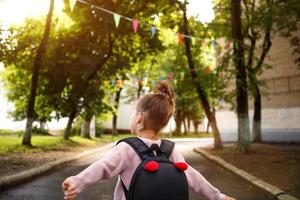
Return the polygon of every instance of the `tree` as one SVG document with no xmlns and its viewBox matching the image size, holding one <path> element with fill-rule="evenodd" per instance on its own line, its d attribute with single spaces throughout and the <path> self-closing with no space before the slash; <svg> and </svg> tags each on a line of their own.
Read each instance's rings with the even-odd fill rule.
<svg viewBox="0 0 300 200">
<path fill-rule="evenodd" d="M 122 89 L 123 91 L 123 86 L 125 79 L 125 77 L 122 77 L 122 79 L 119 79 L 117 85 L 117 91 L 115 93 L 114 103 L 114 107 L 116 111 L 113 115 L 112 126 L 112 134 L 113 136 L 117 136 L 118 135 L 117 122 L 118 116 L 116 112 L 118 111 L 121 95 Z"/>
<path fill-rule="evenodd" d="M 293 47 L 293 52 L 296 57 L 295 62 L 299 67 L 300 65 L 300 38 L 299 34 L 300 10 L 300 2 L 297 0 L 274 0 L 272 1 L 267 1 L 272 4 L 273 4 L 272 9 L 272 20 L 274 24 L 273 29 L 274 27 L 274 32 L 272 33 L 277 33 L 277 35 L 287 38 L 290 42 L 292 49 Z"/>
<path fill-rule="evenodd" d="M 205 113 L 213 132 L 214 136 L 214 148 L 219 149 L 217 148 L 222 148 L 223 146 L 216 120 L 215 115 L 214 109 L 212 109 L 204 89 L 200 84 L 198 80 L 198 76 L 196 72 L 195 71 L 195 67 L 191 50 L 191 42 L 190 38 L 184 37 L 184 41 L 186 53 L 186 56 L 190 72 L 192 78 L 198 94 L 199 96 L 200 101 Z M 183 31 L 185 35 L 190 35 L 189 31 L 189 27 L 186 9 L 186 5 L 187 3 L 186 1 L 183 3 L 179 1 L 176 1 L 176 4 L 179 5 L 180 10 L 183 12 Z"/>
<path fill-rule="evenodd" d="M 101 11 L 97 11 L 93 8 L 88 7 L 85 5 L 78 5 L 74 13 L 82 13 L 76 16 L 83 22 L 79 25 L 82 26 L 88 27 L 92 30 L 94 35 L 107 35 L 106 44 L 109 44 L 109 51 L 101 55 L 105 55 L 105 59 L 98 64 L 95 65 L 94 71 L 86 78 L 82 87 L 78 90 L 77 95 L 75 99 L 79 99 L 82 94 L 81 94 L 92 79 L 96 77 L 98 72 L 102 71 L 105 67 L 111 64 L 110 62 L 114 62 L 119 59 L 128 58 L 130 62 L 134 62 L 133 54 L 127 53 L 128 50 L 136 49 L 135 50 L 137 57 L 144 54 L 146 52 L 142 50 L 145 49 L 145 45 L 142 49 L 140 41 L 138 41 L 137 45 L 132 45 L 124 46 L 124 38 L 128 40 L 127 42 L 129 43 L 140 38 L 140 36 L 136 35 L 132 35 L 131 30 L 132 28 L 130 23 L 116 29 L 114 23 L 110 14 L 108 20 L 108 14 L 104 13 Z M 131 5 L 129 8 L 123 0 L 121 5 L 115 2 L 116 6 L 106 2 L 103 2 L 103 6 L 109 9 L 118 8 L 115 12 L 121 11 L 126 16 L 133 17 L 138 14 L 140 19 L 156 14 L 157 11 L 151 8 L 155 5 L 162 5 L 159 8 L 163 7 L 164 3 L 160 1 L 148 2 L 140 2 L 130 3 Z M 70 113 L 69 122 L 65 132 L 66 137 L 67 136 L 73 119 L 78 111 L 74 105 L 74 109 Z M 150 39 L 148 32 L 143 31 L 139 31 L 139 33 L 142 37 Z M 103 48 L 103 41 L 97 41 L 92 44 Z M 153 49 L 154 45 L 151 46 L 152 41 L 146 45 Z M 122 65 L 129 66 L 125 63 L 122 63 Z M 104 29 L 102 28 L 103 26 L 108 28 Z M 116 66 L 112 64 L 110 67 Z M 130 35 L 133 37 L 126 37 Z M 72 14 L 72 16 L 77 17 Z M 84 8 L 81 6 L 85 6 Z"/>
<path fill-rule="evenodd" d="M 243 6 L 245 7 L 246 23 L 246 27 L 244 31 L 244 35 L 250 41 L 250 45 L 247 56 L 247 61 L 245 65 L 248 73 L 249 87 L 251 93 L 254 98 L 254 108 L 253 123 L 252 132 L 253 142 L 261 142 L 261 108 L 262 110 L 261 101 L 261 94 L 259 86 L 260 82 L 258 79 L 258 75 L 260 74 L 263 69 L 266 56 L 270 49 L 272 43 L 271 40 L 271 33 L 273 24 L 272 15 L 275 15 L 272 11 L 273 4 L 271 0 L 266 0 L 266 3 L 261 1 L 258 9 L 255 1 L 243 1 Z M 262 40 L 262 48 L 260 57 L 257 60 L 255 57 L 257 49 L 258 40 Z M 263 38 L 261 39 L 261 35 Z"/>
<path fill-rule="evenodd" d="M 248 153 L 250 145 L 249 121 L 248 110 L 248 104 L 247 81 L 247 76 L 246 67 L 244 61 L 244 47 L 242 31 L 241 14 L 241 0 L 231 0 L 231 22 L 232 36 L 234 43 L 234 63 L 236 71 L 236 98 L 237 104 L 238 126 L 238 140 L 236 152 L 239 153 Z"/>
<path fill-rule="evenodd" d="M 265 86 L 259 76 L 267 69 L 269 69 L 273 66 L 266 64 L 266 59 L 272 44 L 272 37 L 279 35 L 289 38 L 293 41 L 294 52 L 296 53 L 298 48 L 297 43 L 299 37 L 295 34 L 299 21 L 299 3 L 294 2 L 293 0 L 285 1 L 277 1 L 267 0 L 258 2 L 254 0 L 243 0 L 242 2 L 241 20 L 243 25 L 241 33 L 242 35 L 243 43 L 236 41 L 241 44 L 245 50 L 243 56 L 245 66 L 247 70 L 248 88 L 249 93 L 253 98 L 254 111 L 253 120 L 252 134 L 254 142 L 261 142 L 261 122 L 262 116 L 261 111 L 262 107 L 261 102 L 261 89 Z M 227 28 L 227 22 L 229 18 L 227 11 L 231 5 L 221 1 L 216 1 L 216 6 L 215 7 L 217 15 L 211 27 L 221 34 L 219 37 L 226 37 L 230 38 L 230 32 Z M 223 56 L 226 61 L 231 55 L 230 51 Z M 234 42 L 234 47 L 238 46 Z M 226 65 L 231 65 L 228 61 Z M 231 70 L 227 71 L 231 74 Z"/>
<path fill-rule="evenodd" d="M 32 78 L 31 79 L 31 88 L 29 100 L 27 110 L 27 118 L 25 131 L 22 142 L 22 145 L 26 145 L 31 146 L 32 122 L 33 124 L 34 116 L 34 110 L 36 94 L 37 89 L 38 85 L 38 81 L 39 71 L 41 66 L 42 58 L 46 50 L 46 48 L 48 40 L 50 33 L 51 23 L 54 6 L 54 0 L 50 0 L 50 4 L 49 11 L 47 17 L 45 29 L 43 37 L 38 49 L 36 57 L 34 62 Z"/>
<path fill-rule="evenodd" d="M 189 74 L 189 70 L 186 66 L 186 61 L 185 57 L 180 56 L 185 53 L 182 48 L 175 48 L 177 44 L 168 48 L 158 56 L 156 58 L 151 68 L 155 70 L 156 74 L 150 79 L 159 79 L 160 77 L 168 80 L 173 85 L 175 93 L 176 106 L 176 110 L 174 116 L 175 121 L 176 125 L 176 129 L 174 130 L 173 135 L 182 135 L 181 127 L 183 123 L 185 129 L 185 133 L 189 132 L 189 125 L 184 123 L 186 120 L 191 121 L 191 120 L 197 123 L 203 119 L 204 114 L 200 104 L 198 100 L 198 94 L 193 84 L 193 80 Z M 199 65 L 199 61 L 196 58 L 195 62 Z M 200 75 L 202 70 L 198 70 L 198 75 Z M 203 80 L 207 81 L 203 75 Z"/>
<path fill-rule="evenodd" d="M 35 52 L 38 50 L 42 36 L 44 24 L 44 19 L 36 19 L 28 18 L 23 24 L 17 25 L 12 25 L 7 31 L 8 33 L 4 42 L 0 42 L 3 46 L 1 59 L 4 63 L 5 69 L 3 73 L 3 78 L 7 92 L 6 93 L 8 100 L 14 104 L 13 109 L 10 114 L 15 120 L 22 120 L 26 118 L 26 109 L 30 95 L 30 87 L 32 70 L 35 59 Z M 36 93 L 33 120 L 43 124 L 53 118 L 59 118 L 56 112 L 59 100 L 63 98 L 53 95 L 55 91 L 59 90 L 66 81 L 59 73 L 50 77 L 51 65 L 56 65 L 62 61 L 60 52 L 54 52 L 55 40 L 59 34 L 65 33 L 65 28 L 54 15 L 51 26 L 57 30 L 55 32 L 51 31 L 47 44 L 47 50 L 44 55 L 42 65 L 39 71 L 39 80 Z M 53 77 L 57 78 L 52 82 L 56 83 L 54 87 L 48 87 Z M 62 42 L 58 45 L 61 49 Z"/>
<path fill-rule="evenodd" d="M 100 81 L 96 80 L 91 83 L 85 92 L 85 93 L 80 104 L 81 106 L 79 107 L 80 113 L 79 115 L 82 117 L 83 121 L 81 133 L 81 136 L 86 138 L 91 139 L 90 125 L 91 125 L 92 118 L 101 115 L 99 114 L 104 114 L 110 112 L 111 112 L 112 108 L 105 100 L 105 92 L 103 88 L 99 86 L 99 82 Z"/>
</svg>

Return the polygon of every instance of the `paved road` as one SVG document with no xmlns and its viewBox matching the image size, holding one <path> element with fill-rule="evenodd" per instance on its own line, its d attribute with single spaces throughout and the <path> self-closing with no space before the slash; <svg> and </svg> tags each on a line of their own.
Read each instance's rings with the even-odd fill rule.
<svg viewBox="0 0 300 200">
<path fill-rule="evenodd" d="M 191 164 L 194 168 L 198 170 L 216 187 L 220 189 L 223 193 L 231 195 L 240 200 L 268 200 L 272 198 L 269 194 L 255 187 L 246 181 L 226 170 L 214 163 L 204 158 L 192 150 L 194 147 L 210 145 L 212 141 L 208 139 L 200 139 L 196 141 L 184 140 L 177 140 L 176 145 L 185 157 L 187 162 Z M 92 155 L 82 159 L 60 167 L 32 180 L 32 181 L 22 184 L 0 193 L 0 200 L 56 200 L 63 199 L 63 195 L 60 188 L 62 181 L 67 177 L 75 174 L 79 172 L 92 162 L 102 157 L 108 150 L 106 150 L 96 155 Z M 117 178 L 97 184 L 80 194 L 78 200 L 111 200 Z M 204 198 L 198 197 L 191 191 L 190 196 L 190 200 L 204 200 Z"/>
</svg>

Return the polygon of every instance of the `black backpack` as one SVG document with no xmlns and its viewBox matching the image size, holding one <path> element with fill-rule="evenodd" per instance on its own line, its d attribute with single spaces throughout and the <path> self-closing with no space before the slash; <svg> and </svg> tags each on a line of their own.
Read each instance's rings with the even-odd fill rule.
<svg viewBox="0 0 300 200">
<path fill-rule="evenodd" d="M 173 150 L 175 143 L 171 141 L 167 140 L 162 140 L 160 148 L 157 144 L 153 144 L 150 148 L 140 139 L 136 137 L 132 137 L 121 140 L 117 143 L 124 142 L 128 143 L 135 151 L 139 156 L 142 161 L 136 169 L 134 173 L 128 191 L 125 186 L 122 180 L 121 180 L 125 196 L 127 200 L 189 200 L 188 183 L 184 171 L 187 166 L 184 162 L 183 164 L 183 168 L 179 165 L 183 163 L 178 163 L 179 167 L 175 164 L 170 161 L 169 158 Z M 153 150 L 156 150 L 156 157 L 153 151 Z"/>
</svg>

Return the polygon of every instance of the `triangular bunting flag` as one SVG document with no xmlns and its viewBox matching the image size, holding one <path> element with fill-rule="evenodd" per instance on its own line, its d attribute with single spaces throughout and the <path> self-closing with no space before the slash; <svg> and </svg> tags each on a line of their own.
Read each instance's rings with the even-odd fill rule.
<svg viewBox="0 0 300 200">
<path fill-rule="evenodd" d="M 191 37 L 191 40 L 193 47 L 196 43 L 196 38 L 195 37 Z"/>
<path fill-rule="evenodd" d="M 204 71 L 207 75 L 211 73 L 211 68 L 208 66 L 207 65 L 204 69 Z"/>
<path fill-rule="evenodd" d="M 146 85 L 147 85 L 148 82 L 146 78 L 143 78 L 143 84 Z"/>
<path fill-rule="evenodd" d="M 234 48 L 238 50 L 239 48 L 238 42 L 234 42 Z"/>
<path fill-rule="evenodd" d="M 139 86 L 143 86 L 143 80 L 139 80 Z"/>
<path fill-rule="evenodd" d="M 175 86 L 176 84 L 177 86 L 177 81 L 178 83 L 177 79 L 174 79 L 173 81 Z"/>
<path fill-rule="evenodd" d="M 113 16 L 114 18 L 116 29 L 118 27 L 120 22 L 120 17 L 122 17 L 118 14 L 114 14 Z"/>
<path fill-rule="evenodd" d="M 177 34 L 178 38 L 178 43 L 181 44 L 182 44 L 183 40 L 183 36 L 181 34 Z"/>
<path fill-rule="evenodd" d="M 73 11 L 76 4 L 77 0 L 69 0 L 69 3 L 71 11 Z"/>
<path fill-rule="evenodd" d="M 228 41 L 226 45 L 226 48 L 229 49 L 231 48 L 231 43 Z"/>
<path fill-rule="evenodd" d="M 153 37 L 155 35 L 156 29 L 154 26 L 151 26 L 151 37 Z"/>
<path fill-rule="evenodd" d="M 111 80 L 112 87 L 113 86 L 115 85 L 115 81 L 113 80 Z"/>
<path fill-rule="evenodd" d="M 183 79 L 184 79 L 184 77 L 185 73 L 183 72 L 180 73 L 180 78 Z"/>
<path fill-rule="evenodd" d="M 137 32 L 139 23 L 138 20 L 134 19 L 136 20 L 133 20 L 132 24 L 133 22 L 133 29 L 135 33 Z"/>
<path fill-rule="evenodd" d="M 123 80 L 119 80 L 117 81 L 118 87 L 123 87 Z"/>
<path fill-rule="evenodd" d="M 215 40 L 211 40 L 211 44 L 214 50 L 216 47 L 216 41 Z"/>
</svg>

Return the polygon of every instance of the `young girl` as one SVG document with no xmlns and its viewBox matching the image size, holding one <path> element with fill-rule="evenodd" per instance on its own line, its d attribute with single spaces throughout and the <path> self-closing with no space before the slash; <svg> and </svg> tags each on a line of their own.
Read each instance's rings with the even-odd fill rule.
<svg viewBox="0 0 300 200">
<path fill-rule="evenodd" d="M 141 161 L 139 157 L 133 149 L 126 142 L 121 142 L 110 151 L 106 156 L 92 164 L 78 175 L 69 177 L 63 182 L 62 187 L 65 196 L 64 200 L 71 200 L 75 199 L 78 193 L 82 192 L 85 188 L 102 180 L 104 180 L 120 175 L 114 193 L 114 200 L 126 200 L 121 181 L 121 179 L 128 190 L 131 179 L 135 170 Z M 175 109 L 174 93 L 172 88 L 165 82 L 159 81 L 155 88 L 154 93 L 143 96 L 139 101 L 135 110 L 131 116 L 130 122 L 131 132 L 141 139 L 144 143 L 150 147 L 153 144 L 160 145 L 161 141 L 159 137 L 159 133 L 162 128 L 166 126 Z M 223 194 L 209 183 L 200 173 L 190 166 L 185 171 L 188 184 L 196 193 L 205 197 L 210 200 L 234 200 L 234 199 Z M 184 158 L 175 148 L 170 156 L 170 160 L 174 162 L 184 162 Z"/>
</svg>

